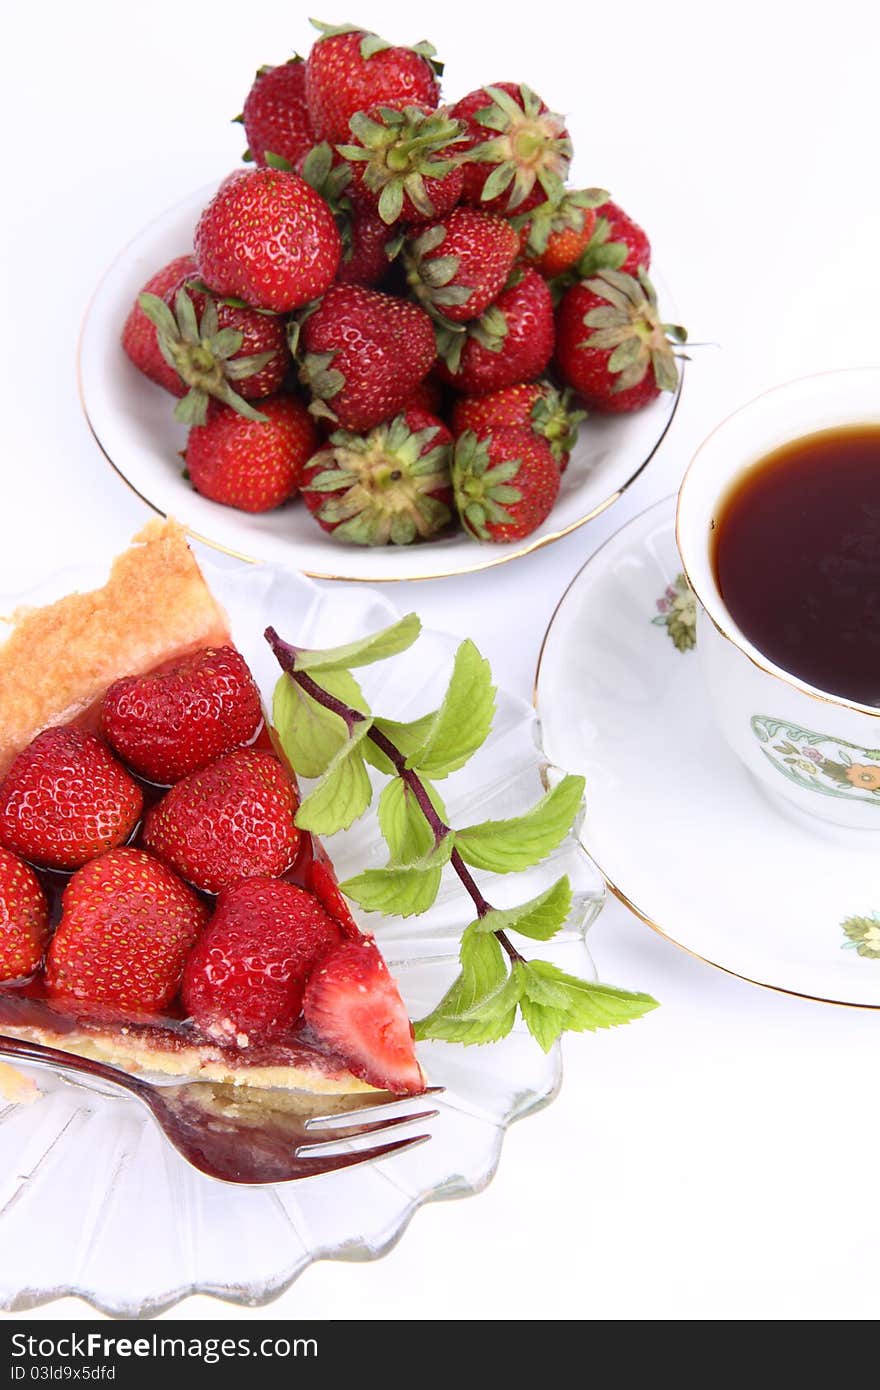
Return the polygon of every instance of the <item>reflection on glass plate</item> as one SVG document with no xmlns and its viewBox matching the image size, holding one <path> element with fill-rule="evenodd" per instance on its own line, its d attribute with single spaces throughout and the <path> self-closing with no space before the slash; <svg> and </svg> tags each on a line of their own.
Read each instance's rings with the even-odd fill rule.
<svg viewBox="0 0 880 1390">
<path fill-rule="evenodd" d="M 0 1108 L 0 1308 L 23 1308 L 72 1293 L 105 1311 L 128 1316 L 153 1314 L 196 1292 L 250 1305 L 270 1300 L 319 1258 L 368 1259 L 390 1248 L 422 1202 L 479 1192 L 495 1171 L 506 1126 L 550 1100 L 562 1080 L 558 1046 L 547 1057 L 522 1030 L 500 1044 L 470 1049 L 439 1043 L 420 1044 L 420 1056 L 432 1084 L 444 1086 L 428 1144 L 375 1164 L 296 1183 L 256 1189 L 232 1188 L 199 1175 L 169 1148 L 137 1101 L 105 1097 L 34 1072 L 44 1095 L 33 1105 Z M 292 571 L 245 565 L 220 570 L 205 566 L 210 583 L 231 616 L 232 633 L 268 698 L 278 671 L 260 634 L 268 623 L 303 645 L 328 646 L 394 622 L 398 612 L 385 598 L 365 588 L 320 589 Z M 531 805 L 552 773 L 538 748 L 535 714 L 526 703 L 500 692 L 494 729 L 481 753 L 443 786 L 453 824 L 518 814 Z M 458 942 L 470 901 L 452 877 L 429 913 L 413 920 L 361 918 L 376 933 L 413 1017 L 424 1015 L 438 1001 L 456 973 Z M 543 865 L 511 882 L 492 878 L 493 901 L 502 908 L 536 894 L 566 872 L 577 894 L 571 922 L 541 953 L 570 972 L 595 977 L 582 937 L 603 904 L 602 883 L 573 836 Z M 386 714 L 405 719 L 430 710 L 442 695 L 459 638 L 427 631 L 408 653 L 363 672 L 364 693 Z M 342 878 L 385 861 L 373 811 L 350 830 L 326 841 Z M 78 571 L 61 575 L 37 592 L 2 601 L 0 611 L 9 612 L 19 603 L 44 603 L 73 588 L 94 587 L 104 576 Z M 151 1240 L 142 1239 L 147 1212 Z"/>
<path fill-rule="evenodd" d="M 373 581 L 433 578 L 488 568 L 538 548 L 577 528 L 613 503 L 652 457 L 670 424 L 679 396 L 667 394 L 632 416 L 592 418 L 585 425 L 563 480 L 559 498 L 548 520 L 524 541 L 505 544 L 480 544 L 461 532 L 427 544 L 370 548 L 335 542 L 296 504 L 263 515 L 248 515 L 201 498 L 183 478 L 179 453 L 185 442 L 185 429 L 173 420 L 173 398 L 141 376 L 124 355 L 119 340 L 123 323 L 140 288 L 159 267 L 191 247 L 194 225 L 215 188 L 209 185 L 153 222 L 122 252 L 100 284 L 90 306 L 79 346 L 80 399 L 95 440 L 120 476 L 156 511 L 175 516 L 194 536 L 239 558 L 292 565 L 313 577 Z M 662 280 L 652 271 L 667 318 L 674 317 L 674 307 Z"/>
</svg>

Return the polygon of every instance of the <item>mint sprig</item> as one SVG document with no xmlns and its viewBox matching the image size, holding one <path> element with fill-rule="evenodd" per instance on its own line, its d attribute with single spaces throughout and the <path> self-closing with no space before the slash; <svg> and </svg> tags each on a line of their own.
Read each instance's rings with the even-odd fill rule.
<svg viewBox="0 0 880 1390">
<path fill-rule="evenodd" d="M 485 899 L 469 868 L 504 874 L 518 872 L 539 863 L 566 838 L 581 808 L 585 779 L 567 775 L 524 815 L 453 829 L 435 783 L 461 769 L 485 742 L 493 723 L 496 693 L 489 666 L 470 640 L 458 646 L 447 691 L 437 709 L 408 722 L 373 715 L 351 670 L 398 654 L 414 644 L 422 628 L 414 613 L 387 628 L 328 651 L 299 648 L 283 641 L 272 627 L 264 633 L 283 671 L 274 694 L 273 719 L 283 750 L 297 774 L 318 780 L 297 810 L 298 826 L 323 835 L 347 828 L 367 810 L 374 793 L 367 764 L 389 779 L 378 798 L 378 825 L 390 853 L 386 867 L 366 870 L 339 885 L 363 910 L 410 917 L 427 911 L 436 899 L 445 872 L 451 868 L 471 898 L 476 916 L 463 928 L 459 975 L 435 1008 L 415 1025 L 416 1036 L 472 1044 L 496 1042 L 510 1033 L 518 1014 L 546 1052 L 564 1031 L 594 1030 L 632 1021 L 657 1006 L 653 998 L 570 976 L 546 960 L 526 960 L 510 936 L 548 942 L 570 920 L 573 894 L 566 876 L 521 905 L 498 910 Z"/>
</svg>

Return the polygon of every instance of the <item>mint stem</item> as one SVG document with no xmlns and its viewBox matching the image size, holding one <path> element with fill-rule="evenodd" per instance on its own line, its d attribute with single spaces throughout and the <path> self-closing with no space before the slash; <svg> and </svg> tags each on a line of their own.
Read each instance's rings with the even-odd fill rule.
<svg viewBox="0 0 880 1390">
<path fill-rule="evenodd" d="M 337 715 L 344 723 L 350 734 L 367 716 L 326 691 L 304 671 L 297 670 L 295 665 L 297 649 L 282 640 L 274 628 L 270 627 L 263 633 L 282 669 L 300 688 L 320 705 Z M 381 731 L 372 726 L 366 735 L 392 764 L 397 774 L 412 791 L 438 846 L 451 830 L 438 814 L 423 783 L 413 769 L 407 768 L 405 754 Z M 458 851 L 454 849 L 450 858 L 450 863 L 473 902 L 480 919 L 493 909 L 491 904 L 484 898 Z M 524 960 L 503 930 L 494 933 L 511 962 Z"/>
</svg>

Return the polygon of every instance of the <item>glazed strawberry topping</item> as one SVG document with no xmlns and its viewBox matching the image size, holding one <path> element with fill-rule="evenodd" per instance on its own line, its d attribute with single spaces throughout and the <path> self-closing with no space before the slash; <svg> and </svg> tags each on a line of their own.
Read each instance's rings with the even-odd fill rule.
<svg viewBox="0 0 880 1390">
<path fill-rule="evenodd" d="M 46 978 L 50 993 L 63 999 L 100 1003 L 128 1010 L 153 1012 L 169 1005 L 179 990 L 186 958 L 207 920 L 207 910 L 195 894 L 153 857 L 137 849 L 123 848 L 110 851 L 74 873 L 64 893 L 62 917 L 49 949 Z"/>
<path fill-rule="evenodd" d="M 142 813 L 142 794 L 136 782 L 97 737 L 81 729 L 65 726 L 42 731 L 16 758 L 0 786 L 0 844 L 31 861 L 50 868 L 72 869 L 127 840 Z"/>
<path fill-rule="evenodd" d="M 116 682 L 105 694 L 101 712 L 103 732 L 117 753 L 139 774 L 155 783 L 168 784 L 204 767 L 211 761 L 252 740 L 262 720 L 260 694 L 245 662 L 237 651 L 228 647 L 203 649 L 164 670 L 141 676 L 130 676 Z"/>
<path fill-rule="evenodd" d="M 39 966 L 48 937 L 48 906 L 37 877 L 27 865 L 8 851 L 0 849 L 0 981 L 29 976 Z"/>
<path fill-rule="evenodd" d="M 303 1005 L 305 1018 L 318 1037 L 341 1055 L 353 1073 L 375 1087 L 401 1094 L 414 1094 L 424 1090 L 424 1080 L 415 1052 L 412 1027 L 396 986 L 375 943 L 365 939 L 359 942 L 346 942 L 330 953 L 310 976 L 306 986 Z"/>
<path fill-rule="evenodd" d="M 277 877 L 293 864 L 301 838 L 293 820 L 298 804 L 293 783 L 277 757 L 259 749 L 241 749 L 215 761 L 207 768 L 180 780 L 145 817 L 143 844 L 195 886 L 215 894 L 243 879 L 264 874 Z"/>
<path fill-rule="evenodd" d="M 276 1040 L 290 1030 L 300 1014 L 305 980 L 318 961 L 343 939 L 340 928 L 312 894 L 288 882 L 260 876 L 235 885 L 220 895 L 212 921 L 189 957 L 183 983 L 183 1004 L 202 1031 L 222 1042 L 235 1041 L 239 1046 Z"/>
</svg>

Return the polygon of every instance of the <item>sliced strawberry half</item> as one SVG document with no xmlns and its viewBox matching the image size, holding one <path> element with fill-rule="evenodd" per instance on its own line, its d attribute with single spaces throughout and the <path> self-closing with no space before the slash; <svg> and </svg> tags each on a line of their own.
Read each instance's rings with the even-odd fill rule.
<svg viewBox="0 0 880 1390">
<path fill-rule="evenodd" d="M 413 1029 L 395 983 L 374 941 L 346 942 L 331 952 L 311 975 L 306 986 L 303 1007 L 304 1017 L 317 1036 L 343 1058 L 352 1073 L 375 1087 L 397 1094 L 418 1094 L 425 1090 L 425 1080 L 415 1053 Z"/>
</svg>

